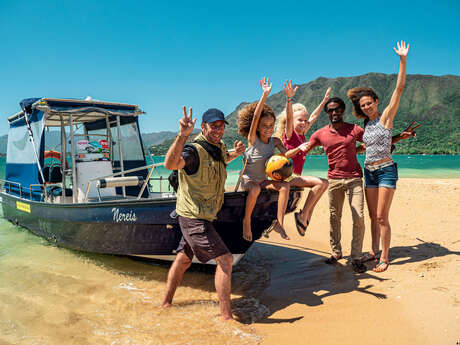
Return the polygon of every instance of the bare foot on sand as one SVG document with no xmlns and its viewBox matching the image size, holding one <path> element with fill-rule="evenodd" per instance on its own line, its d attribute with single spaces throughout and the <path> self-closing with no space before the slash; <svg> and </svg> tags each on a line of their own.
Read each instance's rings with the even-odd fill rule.
<svg viewBox="0 0 460 345">
<path fill-rule="evenodd" d="M 227 315 L 223 316 L 225 315 L 221 315 L 221 320 L 223 321 L 227 321 L 225 322 L 231 321 L 236 322 L 236 321 L 233 317 L 232 315 L 227 316 L 229 315 Z"/>
</svg>

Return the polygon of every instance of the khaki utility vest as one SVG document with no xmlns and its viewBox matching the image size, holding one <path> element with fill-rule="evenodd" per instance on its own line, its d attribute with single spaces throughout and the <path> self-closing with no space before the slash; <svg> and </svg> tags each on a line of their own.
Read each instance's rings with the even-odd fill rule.
<svg viewBox="0 0 460 345">
<path fill-rule="evenodd" d="M 198 152 L 200 162 L 198 170 L 195 174 L 189 175 L 182 169 L 178 170 L 179 184 L 177 194 L 176 212 L 181 216 L 189 218 L 213 221 L 223 205 L 226 178 L 227 176 L 225 163 L 219 161 L 215 161 L 201 145 L 192 142 Z M 214 145 L 220 147 L 224 161 L 226 154 L 226 145 L 222 142 L 218 145 Z M 204 140 L 212 144 L 201 134 L 195 139 Z"/>
</svg>

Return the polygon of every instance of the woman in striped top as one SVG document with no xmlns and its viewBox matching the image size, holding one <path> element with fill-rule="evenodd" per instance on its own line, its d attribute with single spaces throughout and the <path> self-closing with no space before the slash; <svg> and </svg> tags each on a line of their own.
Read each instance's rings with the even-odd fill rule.
<svg viewBox="0 0 460 345">
<path fill-rule="evenodd" d="M 348 90 L 348 96 L 353 104 L 353 113 L 356 117 L 365 119 L 365 124 L 363 140 L 366 146 L 366 155 L 364 172 L 365 178 L 365 193 L 371 220 L 372 250 L 368 259 L 379 259 L 380 239 L 382 243 L 382 250 L 379 261 L 374 269 L 374 272 L 383 272 L 389 267 L 389 252 L 391 237 L 391 228 L 389 222 L 389 212 L 396 187 L 396 182 L 398 178 L 397 167 L 392 159 L 391 152 L 393 121 L 395 117 L 405 85 L 406 75 L 406 62 L 409 50 L 409 45 L 402 41 L 397 43 L 397 48 L 392 48 L 400 58 L 400 66 L 396 86 L 389 104 L 381 114 L 378 109 L 379 99 L 375 92 L 370 88 L 356 88 Z"/>
</svg>

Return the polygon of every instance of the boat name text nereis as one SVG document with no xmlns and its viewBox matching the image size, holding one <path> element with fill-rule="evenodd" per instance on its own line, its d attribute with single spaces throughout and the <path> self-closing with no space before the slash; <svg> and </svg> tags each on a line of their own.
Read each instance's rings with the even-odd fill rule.
<svg viewBox="0 0 460 345">
<path fill-rule="evenodd" d="M 127 212 L 129 213 L 119 212 L 121 211 L 117 208 L 112 208 L 113 218 L 114 221 L 117 222 L 122 222 L 124 221 L 129 222 L 133 222 L 137 221 L 137 217 L 135 212 L 131 211 Z"/>
</svg>

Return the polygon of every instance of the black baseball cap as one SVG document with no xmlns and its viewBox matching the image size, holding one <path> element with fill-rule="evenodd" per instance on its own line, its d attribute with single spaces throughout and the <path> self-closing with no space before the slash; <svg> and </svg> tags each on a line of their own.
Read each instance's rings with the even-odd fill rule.
<svg viewBox="0 0 460 345">
<path fill-rule="evenodd" d="M 208 109 L 203 115 L 202 118 L 202 122 L 205 123 L 210 123 L 221 120 L 228 124 L 228 123 L 225 119 L 225 117 L 223 112 L 215 108 L 210 108 L 212 109 Z"/>
</svg>

